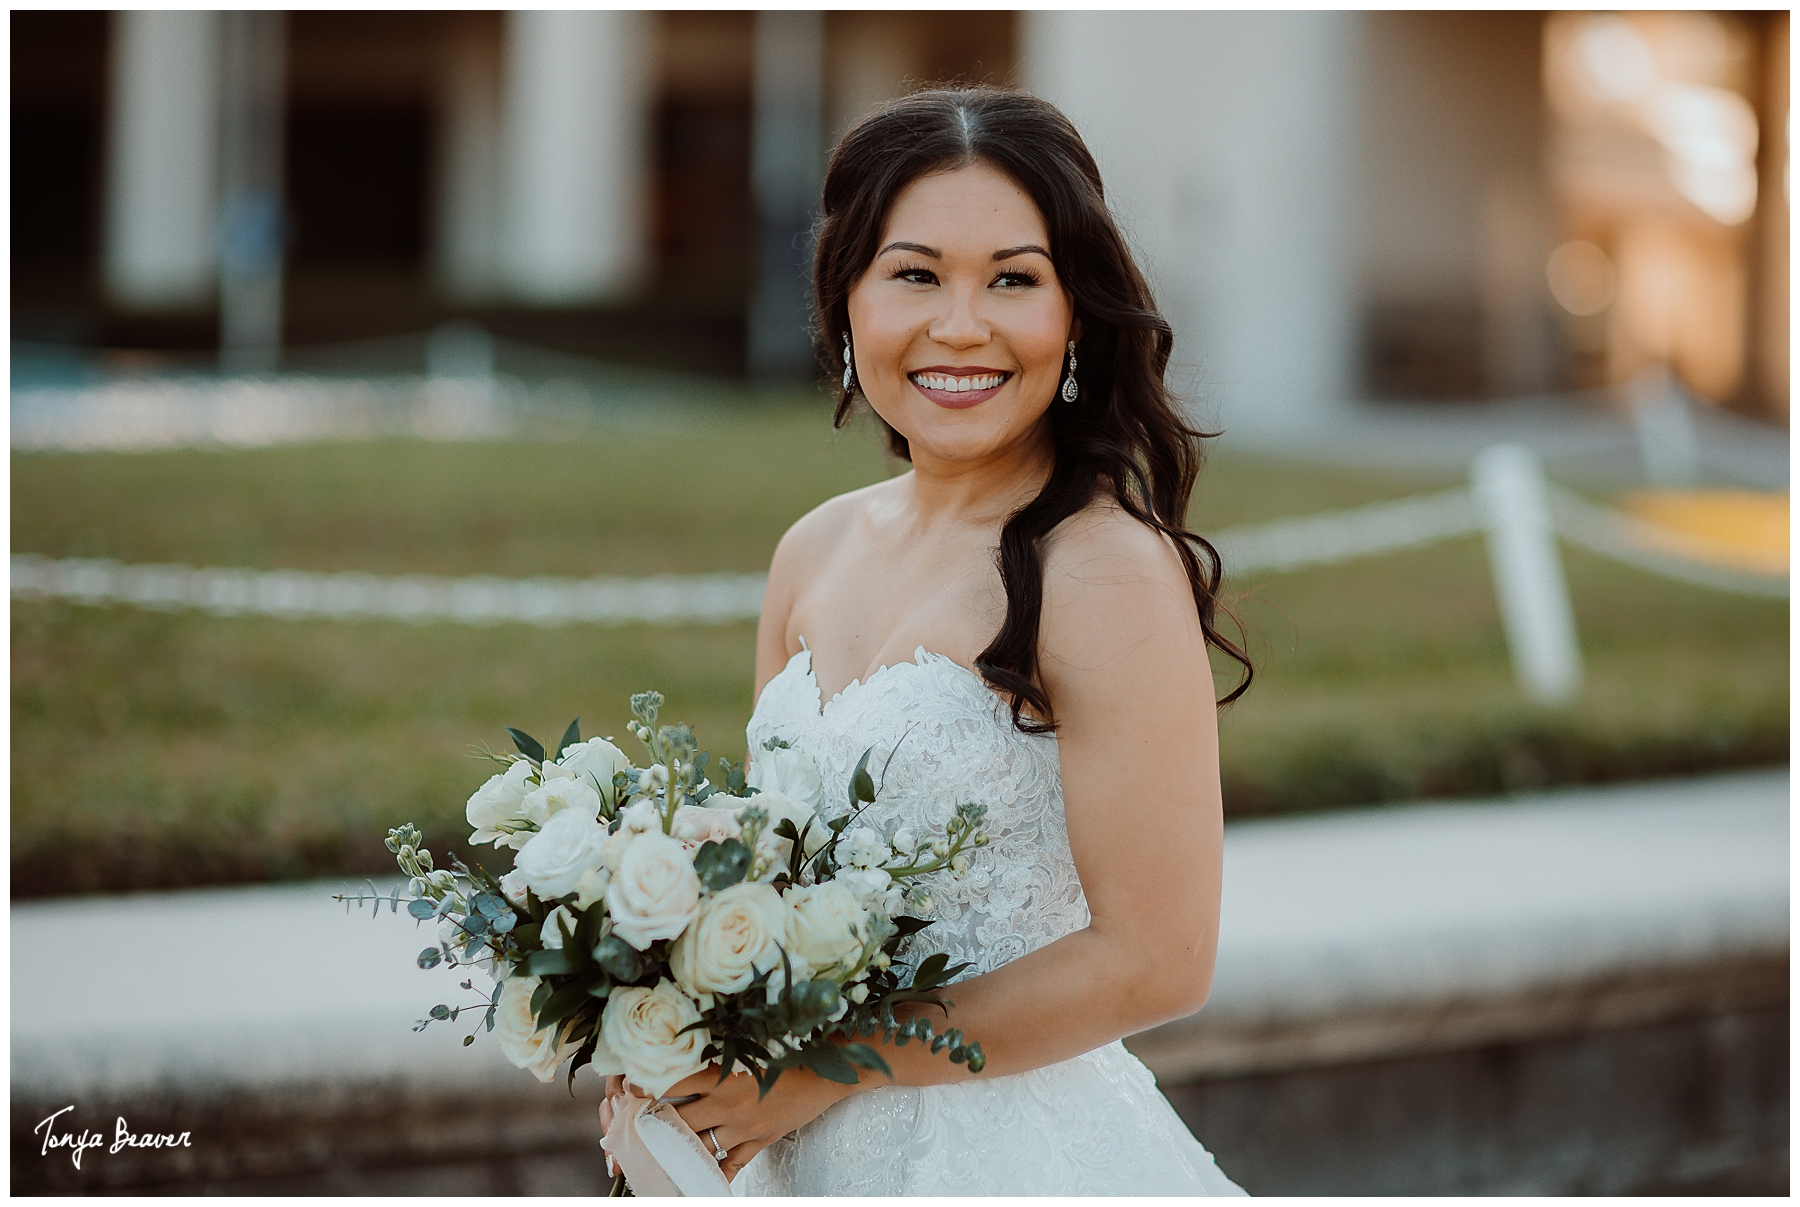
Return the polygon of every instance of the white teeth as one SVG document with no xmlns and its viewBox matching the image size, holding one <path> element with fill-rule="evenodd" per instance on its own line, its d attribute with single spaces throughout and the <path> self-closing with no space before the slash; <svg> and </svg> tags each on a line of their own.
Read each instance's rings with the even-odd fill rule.
<svg viewBox="0 0 1800 1207">
<path fill-rule="evenodd" d="M 985 390 L 999 387 L 1006 379 L 1006 374 L 989 374 L 967 377 L 927 373 L 913 373 L 910 378 L 921 388 L 949 392 L 961 392 Z"/>
</svg>

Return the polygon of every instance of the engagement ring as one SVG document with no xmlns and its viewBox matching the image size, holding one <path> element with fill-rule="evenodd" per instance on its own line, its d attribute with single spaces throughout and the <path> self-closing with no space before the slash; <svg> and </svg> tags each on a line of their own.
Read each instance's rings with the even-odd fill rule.
<svg viewBox="0 0 1800 1207">
<path fill-rule="evenodd" d="M 706 1134 L 713 1148 L 715 1159 L 721 1163 L 727 1160 L 729 1154 L 717 1141 L 715 1128 L 708 1128 Z"/>
</svg>

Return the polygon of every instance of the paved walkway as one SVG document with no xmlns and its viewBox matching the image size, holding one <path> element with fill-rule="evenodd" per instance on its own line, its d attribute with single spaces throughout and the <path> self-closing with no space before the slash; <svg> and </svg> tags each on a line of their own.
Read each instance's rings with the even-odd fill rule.
<svg viewBox="0 0 1800 1207">
<path fill-rule="evenodd" d="M 1789 922 L 1788 774 L 1784 769 L 1477 802 L 1385 808 L 1228 825 L 1223 928 L 1213 999 L 1196 1021 L 1219 1025 L 1297 1022 L 1493 995 L 1723 960 L 1785 956 Z M 433 936 L 405 916 L 350 914 L 329 899 L 336 882 L 23 903 L 12 906 L 12 1075 L 15 1095 L 80 1095 L 394 1079 L 421 1087 L 471 1087 L 495 1078 L 520 1079 L 486 1036 L 462 1050 L 466 1022 L 410 1031 L 434 1004 L 469 998 L 443 970 L 419 972 L 412 960 Z"/>
</svg>

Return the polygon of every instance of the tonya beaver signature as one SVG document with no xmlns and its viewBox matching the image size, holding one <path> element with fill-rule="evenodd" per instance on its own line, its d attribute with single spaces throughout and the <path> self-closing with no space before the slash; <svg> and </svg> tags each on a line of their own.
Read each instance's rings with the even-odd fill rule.
<svg viewBox="0 0 1800 1207">
<path fill-rule="evenodd" d="M 106 1143 L 103 1134 L 96 1131 L 56 1132 L 52 1125 L 58 1117 L 75 1109 L 72 1104 L 52 1114 L 33 1128 L 34 1133 L 43 1130 L 44 1136 L 40 1155 L 47 1155 L 50 1150 L 57 1148 L 69 1148 L 74 1166 L 79 1170 L 84 1152 Z M 138 1148 L 191 1147 L 190 1132 L 133 1134 L 122 1115 L 116 1121 L 115 1139 L 108 1151 L 115 1154 L 127 1147 Z"/>
</svg>

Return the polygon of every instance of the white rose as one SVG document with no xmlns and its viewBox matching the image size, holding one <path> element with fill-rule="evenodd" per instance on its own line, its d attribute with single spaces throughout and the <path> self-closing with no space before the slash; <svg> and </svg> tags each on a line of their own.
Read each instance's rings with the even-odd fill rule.
<svg viewBox="0 0 1800 1207">
<path fill-rule="evenodd" d="M 707 841 L 721 842 L 740 836 L 740 827 L 733 809 L 704 806 L 687 806 L 677 809 L 670 831 L 674 838 L 698 845 Z"/>
<path fill-rule="evenodd" d="M 790 888 L 784 898 L 788 908 L 787 951 L 818 970 L 833 968 L 855 960 L 863 951 L 865 921 L 863 908 L 849 889 L 835 880 L 820 885 Z"/>
<path fill-rule="evenodd" d="M 504 836 L 498 826 L 502 823 L 516 821 L 523 816 L 522 803 L 531 786 L 526 781 L 532 770 L 529 763 L 522 759 L 511 764 L 505 772 L 491 776 L 467 801 L 466 820 L 475 829 L 469 841 L 476 844 L 491 842 Z"/>
<path fill-rule="evenodd" d="M 759 971 L 766 971 L 780 962 L 779 945 L 786 939 L 789 913 L 777 891 L 766 884 L 736 884 L 707 899 L 692 923 L 673 944 L 670 956 L 671 969 L 678 982 L 691 993 L 735 993 L 746 989 Z"/>
<path fill-rule="evenodd" d="M 612 807 L 616 799 L 613 778 L 616 773 L 629 767 L 629 759 L 618 748 L 604 738 L 594 737 L 583 743 L 565 749 L 557 759 L 544 763 L 543 779 L 574 778 L 595 788 L 608 807 Z"/>
<path fill-rule="evenodd" d="M 575 891 L 583 876 L 601 865 L 601 849 L 608 833 L 593 817 L 575 809 L 567 809 L 554 815 L 515 858 L 515 868 L 540 899 L 549 900 L 562 897 Z"/>
<path fill-rule="evenodd" d="M 503 894 L 514 906 L 523 907 L 526 903 L 527 884 L 524 877 L 516 868 L 502 876 L 498 882 Z"/>
<path fill-rule="evenodd" d="M 708 1040 L 704 1027 L 682 1033 L 682 1029 L 701 1019 L 696 1005 L 671 981 L 664 977 L 653 990 L 640 987 L 613 988 L 602 1016 L 601 1039 L 631 1082 L 660 1098 L 672 1085 L 702 1068 L 701 1053 Z"/>
<path fill-rule="evenodd" d="M 643 951 L 655 940 L 677 938 L 698 911 L 701 886 L 688 853 L 679 842 L 654 830 L 635 837 L 625 849 L 606 893 L 606 902 L 613 921 L 613 932 L 633 947 Z"/>
<path fill-rule="evenodd" d="M 817 767 L 809 756 L 789 747 L 755 752 L 746 778 L 748 784 L 763 793 L 776 793 L 808 806 L 815 811 L 822 806 L 824 799 L 824 785 Z"/>
<path fill-rule="evenodd" d="M 566 906 L 559 906 L 543 920 L 540 932 L 540 943 L 545 949 L 560 950 L 564 947 L 564 931 L 572 937 L 578 924 L 577 916 Z"/>
<path fill-rule="evenodd" d="M 578 1046 L 561 1042 L 568 1024 L 536 1030 L 529 1003 L 540 982 L 539 977 L 522 975 L 509 977 L 501 983 L 501 991 L 495 1023 L 495 1035 L 503 1054 L 515 1066 L 529 1071 L 542 1082 L 550 1082 L 563 1059 L 574 1056 Z M 601 1052 L 596 1050 L 595 1063 L 601 1062 Z"/>
</svg>

